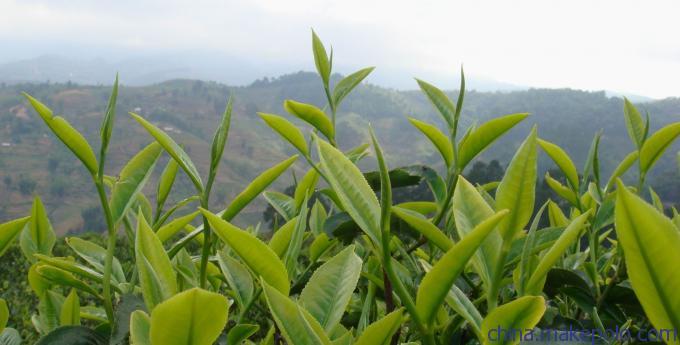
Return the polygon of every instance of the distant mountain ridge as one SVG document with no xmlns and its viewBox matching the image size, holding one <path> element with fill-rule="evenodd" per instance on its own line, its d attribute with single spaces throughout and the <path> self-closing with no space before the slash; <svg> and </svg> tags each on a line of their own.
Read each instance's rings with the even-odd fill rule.
<svg viewBox="0 0 680 345">
<path fill-rule="evenodd" d="M 261 121 L 256 112 L 277 113 L 304 127 L 282 109 L 284 99 L 294 99 L 323 107 L 326 103 L 319 78 L 314 73 L 300 72 L 273 78 L 262 78 L 245 86 L 229 86 L 221 83 L 182 79 L 145 86 L 121 85 L 118 109 L 106 173 L 114 175 L 129 158 L 152 140 L 126 113 L 133 110 L 160 126 L 185 147 L 201 172 L 205 174 L 209 161 L 212 133 L 230 95 L 235 99 L 233 121 L 222 165 L 218 175 L 212 207 L 219 210 L 258 173 L 293 154 L 294 150 Z M 98 133 L 103 111 L 110 92 L 110 86 L 87 86 L 65 83 L 0 85 L 0 181 L 0 222 L 25 214 L 30 208 L 33 193 L 41 196 L 48 209 L 57 212 L 50 216 L 58 232 L 62 234 L 70 230 L 91 230 L 83 223 L 84 211 L 96 210 L 97 201 L 91 198 L 90 185 L 81 182 L 89 177 L 84 169 L 49 131 L 21 96 L 22 91 L 28 92 L 64 116 L 89 140 L 96 152 L 99 140 Z M 617 163 L 633 149 L 624 124 L 622 98 L 608 97 L 605 92 L 589 92 L 565 89 L 529 89 L 520 91 L 498 92 L 469 91 L 466 95 L 461 120 L 463 128 L 506 114 L 528 111 L 531 115 L 480 157 L 484 162 L 496 159 L 505 165 L 533 125 L 538 125 L 539 136 L 563 147 L 579 168 L 583 166 L 593 135 L 601 129 L 600 161 L 603 178 L 607 178 Z M 363 83 L 342 103 L 338 116 L 337 137 L 340 148 L 347 149 L 370 141 L 366 129 L 369 122 L 375 129 L 391 167 L 419 164 L 428 164 L 441 171 L 443 166 L 436 150 L 406 119 L 412 117 L 443 127 L 443 121 L 419 91 L 400 91 Z M 667 151 L 649 177 L 653 186 L 665 186 L 656 190 L 666 202 L 680 203 L 680 178 L 674 156 L 680 147 L 677 143 Z M 680 119 L 680 97 L 639 104 L 640 110 L 650 114 L 650 132 Z M 170 196 L 178 200 L 191 194 L 192 187 L 186 176 L 180 176 L 177 190 Z M 260 213 L 247 210 L 237 222 L 252 225 L 262 218 Z M 271 188 L 279 191 L 294 182 L 291 173 L 287 173 Z M 539 162 L 540 176 L 554 164 L 542 153 Z M 293 170 L 298 178 L 308 169 L 304 162 L 298 162 Z M 363 170 L 375 169 L 374 159 L 369 157 L 360 163 Z M 164 157 L 156 169 L 156 177 L 168 158 Z M 155 177 L 149 181 L 148 190 L 155 188 Z M 635 168 L 625 178 L 635 179 Z"/>
</svg>

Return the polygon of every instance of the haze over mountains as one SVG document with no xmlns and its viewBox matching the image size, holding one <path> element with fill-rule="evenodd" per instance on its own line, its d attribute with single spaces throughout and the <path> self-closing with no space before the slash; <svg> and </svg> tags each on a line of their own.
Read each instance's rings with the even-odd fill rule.
<svg viewBox="0 0 680 345">
<path fill-rule="evenodd" d="M 110 85 L 112 81 L 111 76 L 118 72 L 127 85 L 142 86 L 177 79 L 193 79 L 218 82 L 234 86 L 251 84 L 254 80 L 266 77 L 275 77 L 292 71 L 305 69 L 309 66 L 283 60 L 265 61 L 249 60 L 214 52 L 185 52 L 159 56 L 147 55 L 114 59 L 108 58 L 76 58 L 59 55 L 42 55 L 34 58 L 0 61 L 0 82 L 10 83 L 33 82 L 52 82 L 61 83 L 70 82 L 87 85 Z M 370 79 L 371 83 L 384 87 L 402 90 L 410 90 L 416 87 L 413 76 L 432 82 L 443 88 L 456 88 L 458 81 L 458 70 L 445 75 L 438 73 L 425 73 L 418 71 L 398 70 L 377 68 Z M 512 84 L 474 75 L 467 75 L 467 89 L 485 92 L 528 90 L 530 86 Z M 646 96 L 607 90 L 609 96 L 625 96 L 636 102 L 646 102 L 654 99 Z M 341 66 L 335 66 L 341 70 L 354 70 L 360 66 Z"/>
</svg>

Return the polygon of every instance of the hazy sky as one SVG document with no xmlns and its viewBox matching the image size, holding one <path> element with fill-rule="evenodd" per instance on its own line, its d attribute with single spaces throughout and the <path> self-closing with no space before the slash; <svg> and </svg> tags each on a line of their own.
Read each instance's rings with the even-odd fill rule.
<svg viewBox="0 0 680 345">
<path fill-rule="evenodd" d="M 117 1 L 53 0 L 0 0 L 0 62 L 48 53 L 79 54 L 89 57 L 112 55 L 118 57 L 139 54 L 185 51 L 214 51 L 264 64 L 273 63 L 312 69 L 313 64 L 310 52 L 310 28 L 314 28 L 325 42 L 333 45 L 336 60 L 345 73 L 356 67 L 375 65 L 380 70 L 412 76 L 437 74 L 454 86 L 458 81 L 458 69 L 463 63 L 467 74 L 519 85 L 542 87 L 568 87 L 595 90 L 606 89 L 655 97 L 680 96 L 680 1 L 517 0 L 509 1 L 351 0 L 235 1 L 121 0 Z"/>
</svg>

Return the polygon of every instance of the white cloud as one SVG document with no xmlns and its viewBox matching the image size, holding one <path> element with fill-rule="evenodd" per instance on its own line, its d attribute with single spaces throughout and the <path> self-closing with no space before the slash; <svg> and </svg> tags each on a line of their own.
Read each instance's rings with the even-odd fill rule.
<svg viewBox="0 0 680 345">
<path fill-rule="evenodd" d="M 79 0 L 74 1 L 0 0 L 0 43 L 21 40 L 32 42 L 38 51 L 40 42 L 62 41 L 81 46 L 111 46 L 136 52 L 197 49 L 219 51 L 265 63 L 275 60 L 310 67 L 309 30 L 313 26 L 327 43 L 332 43 L 340 66 L 376 65 L 390 71 L 450 75 L 451 86 L 457 82 L 456 70 L 464 62 L 467 74 L 483 76 L 514 84 L 544 87 L 566 87 L 623 91 L 656 97 L 680 96 L 680 47 L 676 44 L 680 23 L 675 18 L 680 11 L 680 2 L 659 0 L 641 1 L 588 0 L 554 1 L 535 0 L 493 1 L 312 0 L 198 1 L 160 0 L 104 2 Z"/>
</svg>

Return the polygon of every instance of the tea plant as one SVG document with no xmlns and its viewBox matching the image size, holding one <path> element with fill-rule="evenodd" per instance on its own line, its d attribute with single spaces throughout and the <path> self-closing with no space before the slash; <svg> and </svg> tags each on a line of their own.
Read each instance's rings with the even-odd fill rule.
<svg viewBox="0 0 680 345">
<path fill-rule="evenodd" d="M 115 121 L 118 86 L 117 77 L 101 126 L 99 155 L 76 129 L 32 96 L 24 95 L 44 122 L 87 168 L 97 191 L 108 227 L 106 248 L 77 236 L 64 239 L 74 256 L 54 257 L 52 250 L 57 240 L 40 198 L 36 196 L 30 215 L 0 225 L 0 256 L 16 238 L 31 267 L 26 278 L 40 302 L 31 322 L 41 337 L 37 344 L 282 344 L 515 344 L 540 335 L 528 330 L 573 327 L 598 330 L 598 342 L 625 343 L 635 340 L 608 337 L 606 331 L 614 327 L 633 333 L 651 328 L 673 330 L 680 328 L 680 277 L 673 273 L 673 265 L 680 262 L 680 217 L 675 209 L 670 219 L 654 190 L 645 188 L 646 175 L 680 133 L 680 123 L 673 123 L 653 133 L 636 108 L 625 99 L 624 118 L 635 148 L 607 179 L 599 169 L 600 134 L 594 138 L 586 164 L 580 171 L 562 148 L 539 137 L 538 128 L 532 128 L 510 162 L 502 180 L 475 187 L 462 175 L 469 163 L 530 114 L 505 115 L 466 129 L 458 128 L 466 90 L 463 72 L 456 102 L 432 84 L 417 79 L 418 86 L 442 118 L 446 130 L 414 118 L 409 119 L 441 155 L 445 175 L 425 166 L 390 169 L 375 133 L 369 127 L 370 141 L 347 151 L 340 150 L 336 137 L 336 116 L 344 98 L 374 70 L 366 67 L 331 85 L 332 59 L 317 36 L 313 34 L 313 54 L 327 102 L 323 107 L 286 99 L 284 110 L 311 127 L 311 134 L 280 115 L 259 113 L 263 121 L 299 152 L 260 174 L 221 211 L 209 210 L 210 195 L 228 138 L 233 104 L 230 99 L 213 137 L 209 168 L 205 182 L 187 153 L 170 136 L 138 114 L 130 114 L 153 139 L 114 176 L 105 174 L 107 152 Z M 285 221 L 266 242 L 258 227 L 239 228 L 230 222 L 261 193 Z M 571 206 L 564 211 L 552 200 L 535 209 L 538 150 L 544 151 L 564 175 L 566 183 L 546 174 L 547 184 Z M 300 158 L 306 162 L 307 171 L 297 183 L 293 196 L 265 190 Z M 393 203 L 392 189 L 426 182 L 434 200 Z M 166 202 L 180 170 L 190 178 L 196 193 L 167 208 Z M 0 299 L 0 344 L 19 344 L 18 331 L 5 327 L 10 312 L 5 301 Z M 143 190 L 163 152 L 171 158 L 159 177 L 153 204 Z M 113 255 L 121 229 L 135 261 L 121 261 Z M 362 174 L 356 163 L 366 158 L 371 147 L 379 170 Z M 625 186 L 620 177 L 637 166 L 637 186 Z M 503 337 L 500 330 L 524 330 L 523 336 Z M 175 214 L 189 208 L 197 201 L 199 208 L 180 217 Z M 678 343 L 678 339 L 660 337 L 668 343 Z M 191 225 L 200 214 L 199 226 Z M 546 216 L 548 227 L 540 226 Z"/>
</svg>

